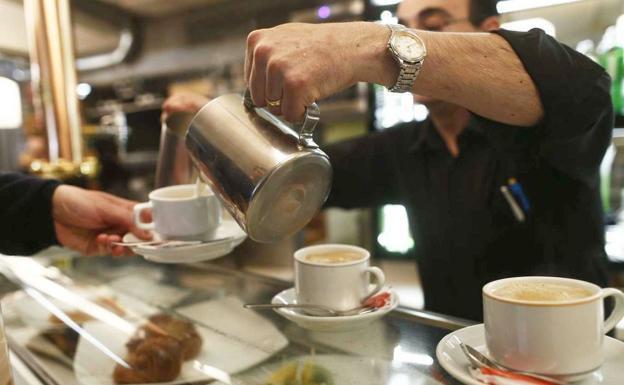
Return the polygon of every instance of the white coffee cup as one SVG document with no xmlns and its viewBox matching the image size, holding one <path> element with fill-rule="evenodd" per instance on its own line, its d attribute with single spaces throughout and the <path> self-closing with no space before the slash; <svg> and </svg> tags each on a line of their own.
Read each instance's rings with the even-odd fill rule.
<svg viewBox="0 0 624 385">
<path fill-rule="evenodd" d="M 164 239 L 187 240 L 209 240 L 213 238 L 221 220 L 221 206 L 217 198 L 209 187 L 205 187 L 200 195 L 196 196 L 196 187 L 193 183 L 185 185 L 178 185 L 161 188 L 153 191 L 149 194 L 150 202 L 140 203 L 134 206 L 134 222 L 139 229 L 154 230 Z M 141 212 L 152 208 L 152 222 L 142 222 L 141 217 Z"/>
<path fill-rule="evenodd" d="M 600 367 L 604 361 L 603 348 L 604 334 L 613 328 L 624 316 L 624 294 L 619 290 L 611 288 L 602 289 L 598 286 L 584 281 L 554 277 L 518 277 L 499 280 L 486 284 L 483 288 L 483 297 L 486 343 L 491 357 L 501 365 L 513 369 L 547 375 L 580 378 L 591 373 Z M 504 287 L 523 285 L 561 285 L 586 290 L 587 296 L 566 300 L 548 301 L 520 300 L 499 295 Z M 604 320 L 603 299 L 610 296 L 615 299 L 615 308 L 606 321 Z"/>
<path fill-rule="evenodd" d="M 377 293 L 383 288 L 385 281 L 385 276 L 382 270 L 377 267 L 370 267 L 370 254 L 367 250 L 355 246 L 336 244 L 326 244 L 306 247 L 298 250 L 294 253 L 295 277 L 295 289 L 298 303 L 305 304 L 321 305 L 340 311 L 349 310 L 360 306 L 364 299 Z M 330 263 L 312 262 L 305 258 L 310 255 L 346 251 L 356 253 L 361 257 L 357 260 L 340 263 Z M 370 275 L 376 276 L 374 288 L 370 287 Z"/>
</svg>

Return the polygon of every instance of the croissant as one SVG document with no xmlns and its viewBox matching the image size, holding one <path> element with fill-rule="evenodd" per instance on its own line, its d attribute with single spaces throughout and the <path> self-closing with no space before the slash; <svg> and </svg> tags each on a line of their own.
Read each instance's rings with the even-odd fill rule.
<svg viewBox="0 0 624 385">
<path fill-rule="evenodd" d="M 113 379 L 116 384 L 156 383 L 172 381 L 179 376 L 181 370 L 182 362 L 180 358 L 182 354 L 180 343 L 175 339 L 168 337 L 153 337 L 139 342 L 134 346 L 134 350 L 127 355 L 126 360 L 128 367 L 123 366 L 119 364 L 114 368 Z"/>
<path fill-rule="evenodd" d="M 158 314 L 149 318 L 149 322 L 140 327 L 135 334 L 126 344 L 128 352 L 126 359 L 127 366 L 116 365 L 113 374 L 113 379 L 116 384 L 167 382 L 174 380 L 180 374 L 182 363 L 197 356 L 202 346 L 202 339 L 192 323 L 163 314 Z"/>
<path fill-rule="evenodd" d="M 149 318 L 149 322 L 138 330 L 136 336 L 125 345 L 131 352 L 139 341 L 143 339 L 148 339 L 153 337 L 164 336 L 171 337 L 179 341 L 182 351 L 182 359 L 185 361 L 194 358 L 199 354 L 202 344 L 202 340 L 196 329 L 192 323 L 185 320 L 172 317 L 166 314 L 158 314 Z"/>
</svg>

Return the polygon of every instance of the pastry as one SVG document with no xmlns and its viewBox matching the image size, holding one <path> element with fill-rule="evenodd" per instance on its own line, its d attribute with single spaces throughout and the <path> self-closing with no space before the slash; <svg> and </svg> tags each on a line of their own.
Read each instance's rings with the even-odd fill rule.
<svg viewBox="0 0 624 385">
<path fill-rule="evenodd" d="M 171 381 L 179 376 L 183 362 L 192 359 L 199 354 L 202 344 L 202 339 L 192 323 L 166 314 L 158 314 L 149 318 L 148 322 L 139 328 L 133 337 L 127 342 L 126 347 L 128 351 L 126 358 L 127 367 L 117 364 L 113 373 L 113 379 L 116 384 L 145 383 L 166 382 Z"/>
<path fill-rule="evenodd" d="M 117 364 L 114 370 L 113 379 L 116 384 L 156 383 L 172 381 L 179 376 L 182 364 L 181 355 L 181 345 L 174 339 L 166 337 L 152 337 L 154 338 L 145 339 L 137 343 L 132 352 L 127 355 L 125 361 L 128 367 Z"/>
<path fill-rule="evenodd" d="M 74 358 L 76 351 L 78 343 L 79 337 L 78 333 L 72 329 L 68 327 L 63 327 L 61 328 L 48 330 L 41 332 L 41 336 L 49 341 L 54 345 L 66 356 L 70 358 Z"/>
<path fill-rule="evenodd" d="M 196 329 L 192 323 L 188 321 L 176 318 L 166 314 L 158 314 L 149 318 L 149 322 L 138 330 L 134 338 L 128 342 L 127 347 L 130 352 L 137 343 L 137 340 L 146 339 L 156 336 L 167 336 L 175 339 L 180 342 L 182 350 L 182 357 L 184 361 L 189 360 L 195 357 L 199 354 L 202 344 L 202 340 Z"/>
<path fill-rule="evenodd" d="M 70 358 L 74 358 L 79 338 L 79 336 L 77 332 L 65 324 L 65 322 L 52 313 L 49 318 L 50 323 L 56 326 L 52 329 L 41 332 L 42 336 L 53 344 L 62 351 L 64 355 Z M 107 297 L 100 297 L 95 300 L 96 303 L 103 307 L 120 316 L 125 315 L 125 311 L 112 299 Z M 67 317 L 77 324 L 81 325 L 88 321 L 93 320 L 92 316 L 80 310 L 74 310 L 65 312 Z"/>
</svg>

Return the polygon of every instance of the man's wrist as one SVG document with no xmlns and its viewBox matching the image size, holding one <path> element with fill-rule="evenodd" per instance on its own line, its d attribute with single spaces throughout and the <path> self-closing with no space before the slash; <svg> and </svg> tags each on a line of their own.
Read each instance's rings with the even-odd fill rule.
<svg viewBox="0 0 624 385">
<path fill-rule="evenodd" d="M 399 67 L 389 52 L 387 46 L 391 33 L 390 29 L 384 25 L 376 23 L 368 22 L 363 27 L 356 44 L 357 62 L 351 63 L 355 69 L 355 81 L 380 84 L 386 87 L 392 87 L 396 81 L 399 71 Z"/>
</svg>

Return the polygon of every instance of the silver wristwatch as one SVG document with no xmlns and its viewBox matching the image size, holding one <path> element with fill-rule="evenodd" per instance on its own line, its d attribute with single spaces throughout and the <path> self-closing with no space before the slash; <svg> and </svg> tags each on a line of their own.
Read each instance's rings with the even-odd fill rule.
<svg viewBox="0 0 624 385">
<path fill-rule="evenodd" d="M 426 48 L 423 42 L 418 35 L 401 25 L 388 24 L 391 34 L 387 44 L 388 50 L 399 65 L 400 71 L 395 85 L 388 90 L 392 92 L 411 92 L 415 81 L 419 73 L 426 56 Z"/>
</svg>

